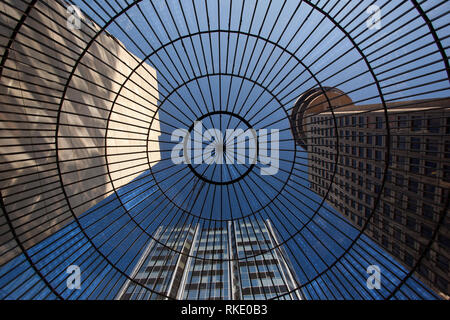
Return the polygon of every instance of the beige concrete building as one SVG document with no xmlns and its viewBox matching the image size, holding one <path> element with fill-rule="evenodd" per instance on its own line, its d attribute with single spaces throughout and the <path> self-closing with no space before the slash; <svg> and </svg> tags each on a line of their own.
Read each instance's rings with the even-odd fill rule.
<svg viewBox="0 0 450 320">
<path fill-rule="evenodd" d="M 1 196 L 6 214 L 2 208 L 0 219 L 0 266 L 22 252 L 19 243 L 26 249 L 52 234 L 74 219 L 72 212 L 78 216 L 150 167 L 159 161 L 159 152 L 146 152 L 158 150 L 159 125 L 157 111 L 158 94 L 157 71 L 125 49 L 124 45 L 86 17 L 81 18 L 80 29 L 73 29 L 68 26 L 67 4 L 61 1 L 23 1 L 8 0 L 0 2 L 0 51 L 2 58 L 0 93 L 0 184 Z M 15 231 L 16 241 L 10 226 Z"/>
<path fill-rule="evenodd" d="M 309 178 L 311 189 L 324 198 L 329 190 L 326 201 L 360 230 L 368 223 L 364 232 L 410 270 L 415 266 L 426 247 L 434 239 L 430 248 L 416 270 L 415 275 L 426 284 L 444 297 L 449 298 L 450 218 L 447 214 L 450 185 L 450 99 L 436 99 L 388 103 L 387 114 L 381 105 L 355 105 L 346 94 L 336 88 L 325 88 L 326 96 L 321 89 L 313 89 L 300 96 L 292 112 L 292 128 L 298 144 L 308 151 L 309 169 Z M 388 141 L 390 144 L 390 157 L 386 155 Z M 375 204 L 378 194 L 380 198 L 379 204 Z"/>
</svg>

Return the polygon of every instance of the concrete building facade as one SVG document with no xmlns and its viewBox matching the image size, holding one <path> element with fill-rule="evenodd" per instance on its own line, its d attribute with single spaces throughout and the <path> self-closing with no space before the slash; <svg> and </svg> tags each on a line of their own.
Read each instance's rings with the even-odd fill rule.
<svg viewBox="0 0 450 320">
<path fill-rule="evenodd" d="M 1 67 L 0 102 L 2 109 L 0 116 L 0 189 L 2 202 L 0 220 L 0 266 L 59 230 L 78 216 L 158 162 L 158 116 L 157 112 L 158 90 L 156 70 L 126 50 L 123 44 L 85 16 L 80 17 L 80 29 L 70 28 L 68 24 L 69 13 L 67 2 L 59 1 L 6 0 L 0 3 L 0 33 Z"/>
<path fill-rule="evenodd" d="M 415 275 L 445 298 L 449 298 L 450 220 L 447 214 L 450 185 L 450 99 L 434 99 L 388 103 L 386 111 L 381 104 L 355 105 L 346 94 L 335 88 L 311 89 L 299 97 L 292 113 L 292 128 L 298 144 L 308 151 L 310 188 L 321 196 L 334 208 L 404 265 L 410 270 L 415 267 L 422 253 L 427 251 L 415 270 Z M 391 153 L 387 152 L 389 142 Z"/>
</svg>

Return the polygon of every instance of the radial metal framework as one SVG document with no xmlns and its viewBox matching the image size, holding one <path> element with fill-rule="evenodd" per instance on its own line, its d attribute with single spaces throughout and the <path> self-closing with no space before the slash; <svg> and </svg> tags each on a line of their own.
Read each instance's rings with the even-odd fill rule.
<svg viewBox="0 0 450 320">
<path fill-rule="evenodd" d="M 253 299 L 285 299 L 295 296 L 307 299 L 425 299 L 448 298 L 449 251 L 450 124 L 449 5 L 448 1 L 349 1 L 151 0 L 73 1 L 1 0 L 0 5 L 1 42 L 0 177 L 0 297 L 4 299 L 117 299 L 126 282 L 133 294 L 150 299 L 229 299 L 232 285 L 234 297 Z M 195 140 L 196 130 L 252 129 L 259 134 L 257 141 L 267 142 L 266 159 L 259 143 L 255 144 L 256 161 L 232 138 Z M 175 129 L 193 135 L 193 150 L 214 147 L 209 159 L 223 152 L 225 164 L 188 161 L 173 163 L 173 147 L 187 142 L 172 137 Z M 374 290 L 367 285 L 367 267 L 375 265 L 381 268 L 382 286 Z M 82 273 L 81 289 L 67 287 L 68 266 L 79 266 Z M 191 271 L 163 286 L 171 276 L 163 266 L 182 264 Z M 137 268 L 148 257 L 146 278 L 135 278 Z M 230 159 L 231 149 L 249 161 L 238 163 Z M 372 131 L 381 138 L 369 146 L 365 142 Z M 187 289 L 170 294 L 176 280 Z M 406 146 L 404 155 L 397 154 L 403 142 Z M 285 273 L 296 282 L 287 283 Z"/>
</svg>

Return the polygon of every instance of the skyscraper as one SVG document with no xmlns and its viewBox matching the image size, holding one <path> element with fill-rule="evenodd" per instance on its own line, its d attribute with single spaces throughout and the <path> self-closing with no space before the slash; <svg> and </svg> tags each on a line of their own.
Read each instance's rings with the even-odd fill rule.
<svg viewBox="0 0 450 320">
<path fill-rule="evenodd" d="M 145 286 L 172 298 L 183 299 L 266 299 L 293 291 L 282 299 L 303 299 L 296 291 L 297 283 L 295 272 L 290 264 L 288 255 L 284 251 L 269 221 L 253 219 L 245 222 L 229 222 L 220 227 L 208 228 L 193 225 L 181 227 L 160 227 L 155 235 L 159 241 L 152 240 L 136 265 L 130 277 L 143 286 L 138 286 L 130 280 L 125 283 L 117 298 L 125 300 L 132 299 L 154 299 L 163 297 L 152 294 Z"/>
<path fill-rule="evenodd" d="M 0 225 L 10 224 L 19 231 L 16 237 L 8 230 L 0 234 L 1 265 L 58 231 L 118 189 L 131 181 L 160 160 L 159 152 L 152 151 L 147 162 L 145 149 L 157 150 L 158 134 L 153 129 L 147 142 L 148 127 L 159 128 L 156 106 L 159 97 L 156 70 L 127 50 L 119 40 L 107 32 L 99 32 L 102 28 L 85 15 L 78 17 L 80 26 L 70 28 L 67 19 L 69 3 L 62 1 L 51 2 L 43 1 L 31 2 L 3 1 L 0 5 L 0 33 L 7 38 L 14 34 L 13 27 L 17 18 L 24 14 L 28 17 L 15 42 L 7 49 L 8 57 L 1 69 L 0 101 L 2 105 L 0 128 L 7 139 L 1 141 L 0 155 L 2 159 L 1 192 L 4 207 L 0 215 Z M 70 87 L 63 96 L 63 83 Z M 50 136 L 50 130 L 57 130 L 56 136 Z M 23 245 L 22 250 L 16 239 Z M 19 144 L 27 147 L 17 148 Z M 27 121 L 34 123 L 28 126 Z"/>
<path fill-rule="evenodd" d="M 154 115 L 152 126 L 158 128 L 158 117 L 155 113 L 157 101 L 159 97 L 156 70 L 128 51 L 121 42 L 107 32 L 97 33 L 101 28 L 87 16 L 80 17 L 80 27 L 69 29 L 66 17 L 69 4 L 60 1 L 56 2 L 39 1 L 30 7 L 28 26 L 23 28 L 18 40 L 8 50 L 9 56 L 1 70 L 0 100 L 2 105 L 0 128 L 4 138 L 11 142 L 0 147 L 3 170 L 0 174 L 2 185 L 1 193 L 6 211 L 0 215 L 0 224 L 7 224 L 7 217 L 19 233 L 17 237 L 26 250 L 59 230 L 81 214 L 147 169 L 149 164 L 142 155 L 148 146 L 151 150 L 156 150 L 158 136 L 152 132 L 149 142 L 140 138 L 146 134 Z M 13 30 L 7 26 L 13 26 L 15 17 L 21 16 L 28 5 L 15 1 L 5 1 L 0 4 L 1 34 L 9 37 Z M 0 258 L 0 265 L 21 253 L 12 233 L 8 231 L 0 235 L 0 247 L 5 253 Z M 160 154 L 153 151 L 150 156 L 151 165 L 157 163 Z M 58 128 L 58 136 L 51 138 L 48 131 Z M 70 83 L 69 88 L 63 96 L 62 83 Z M 90 129 L 81 129 L 79 125 L 86 125 Z M 34 125 L 27 125 L 25 121 L 32 121 Z M 63 195 L 70 194 L 68 202 Z M 18 149 L 14 145 L 27 145 Z M 83 56 L 78 55 L 86 48 Z M 132 150 L 133 154 L 124 154 Z"/>
<path fill-rule="evenodd" d="M 424 250 L 426 250 L 425 258 L 421 259 L 415 274 L 428 285 L 445 297 L 449 296 L 449 253 L 450 243 L 448 208 L 448 191 L 450 187 L 450 99 L 435 99 L 393 102 L 386 105 L 386 110 L 381 104 L 355 105 L 347 94 L 335 88 L 311 89 L 299 97 L 292 111 L 292 128 L 298 144 L 308 150 L 309 178 L 312 190 L 326 199 L 328 203 L 361 230 L 365 228 L 366 234 L 388 251 L 409 269 L 414 267 Z M 437 240 L 427 249 L 428 245 L 433 238 Z M 380 200 L 375 207 L 377 196 Z"/>
<path fill-rule="evenodd" d="M 107 32 L 99 32 L 102 28 L 86 15 L 74 16 L 79 19 L 79 25 L 70 27 L 68 17 L 70 4 L 65 1 L 7 1 L 0 2 L 0 33 L 4 39 L 12 37 L 16 40 L 1 46 L 2 55 L 0 97 L 2 107 L 0 128 L 4 136 L 0 150 L 2 165 L 0 199 L 0 223 L 2 230 L 0 237 L 0 283 L 2 299 L 107 298 L 112 291 L 115 295 L 117 290 L 110 286 L 122 276 L 93 247 L 101 245 L 107 235 L 113 236 L 115 227 L 113 222 L 124 213 L 116 192 L 130 192 L 130 188 L 119 189 L 128 184 L 159 160 L 159 152 L 152 151 L 149 163 L 142 155 L 148 147 L 155 151 L 158 135 L 151 133 L 150 141 L 138 141 L 138 137 L 147 136 L 147 128 L 151 126 L 158 128 L 158 116 L 156 112 L 156 102 L 159 98 L 156 70 L 130 52 L 119 40 Z M 82 268 L 87 289 L 83 294 L 78 290 L 66 290 L 66 267 L 75 263 Z M 108 231 L 92 228 L 92 224 L 105 218 L 107 210 L 111 210 L 108 219 Z M 87 240 L 86 235 L 98 232 L 98 237 Z M 16 24 L 22 26 L 19 34 L 13 29 Z M 41 279 L 46 279 L 55 290 L 50 289 Z M 57 134 L 52 137 L 49 130 L 56 130 Z M 106 280 L 100 287 L 100 276 Z M 28 17 L 20 23 L 20 16 Z M 64 84 L 68 85 L 67 91 L 63 90 Z M 85 124 L 89 129 L 81 129 Z"/>
</svg>

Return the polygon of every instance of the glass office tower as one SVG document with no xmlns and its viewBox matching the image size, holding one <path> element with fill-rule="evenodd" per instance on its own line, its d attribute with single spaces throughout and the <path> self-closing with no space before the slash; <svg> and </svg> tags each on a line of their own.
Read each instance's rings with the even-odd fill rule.
<svg viewBox="0 0 450 320">
<path fill-rule="evenodd" d="M 197 226 L 167 228 L 159 227 L 157 234 L 158 242 L 152 240 L 140 259 L 132 273 L 131 278 L 136 282 L 172 298 L 185 299 L 209 299 L 213 300 L 244 299 L 267 299 L 286 294 L 285 299 L 302 299 L 301 295 L 295 290 L 297 282 L 294 271 L 287 255 L 280 245 L 272 227 L 270 221 L 252 219 L 244 223 L 236 222 L 229 222 L 223 227 L 208 228 Z M 137 288 L 136 284 L 129 279 L 125 284 L 117 298 L 124 300 L 162 298 L 141 287 Z"/>
</svg>

